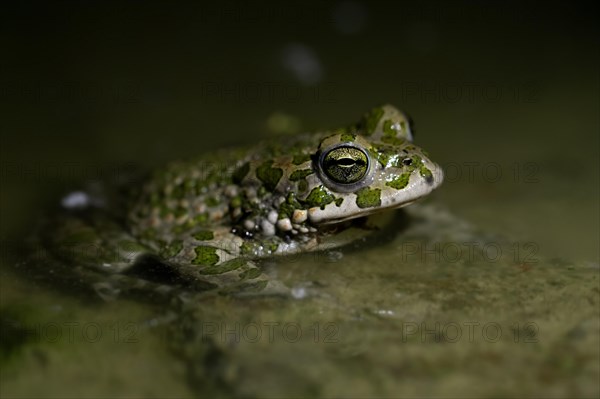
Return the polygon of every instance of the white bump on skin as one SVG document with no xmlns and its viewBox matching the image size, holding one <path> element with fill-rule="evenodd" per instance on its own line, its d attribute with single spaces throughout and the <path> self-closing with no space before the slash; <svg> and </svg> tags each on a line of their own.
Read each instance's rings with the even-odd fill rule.
<svg viewBox="0 0 600 399">
<path fill-rule="evenodd" d="M 302 223 L 307 220 L 308 214 L 306 210 L 301 210 L 298 209 L 294 210 L 292 217 L 293 222 L 297 224 Z"/>
<path fill-rule="evenodd" d="M 237 187 L 234 185 L 230 185 L 225 188 L 224 193 L 227 196 L 231 198 L 236 196 L 238 192 Z"/>
<path fill-rule="evenodd" d="M 280 230 L 284 231 L 288 231 L 292 230 L 292 225 L 289 218 L 285 218 L 277 221 L 277 228 Z"/>
<path fill-rule="evenodd" d="M 256 198 L 257 194 L 256 189 L 252 187 L 248 187 L 247 189 L 246 187 L 246 195 L 248 199 L 252 199 Z"/>
<path fill-rule="evenodd" d="M 309 209 L 308 210 L 308 216 L 312 222 L 319 221 L 318 214 L 318 213 L 320 209 L 319 207 L 314 207 Z"/>
<path fill-rule="evenodd" d="M 267 236 L 271 236 L 275 235 L 275 226 L 268 221 L 267 219 L 263 219 L 261 222 L 261 229 L 264 235 Z"/>
<path fill-rule="evenodd" d="M 244 222 L 244 227 L 248 230 L 253 230 L 255 227 L 255 222 L 249 219 L 246 219 Z"/>
<path fill-rule="evenodd" d="M 275 210 L 271 210 L 273 211 L 270 211 L 267 218 L 270 223 L 273 224 L 277 224 L 278 214 Z"/>
</svg>

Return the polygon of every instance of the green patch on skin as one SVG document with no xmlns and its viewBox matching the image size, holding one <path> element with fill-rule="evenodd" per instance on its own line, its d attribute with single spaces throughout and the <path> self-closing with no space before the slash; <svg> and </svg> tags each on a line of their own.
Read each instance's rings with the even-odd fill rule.
<svg viewBox="0 0 600 399">
<path fill-rule="evenodd" d="M 157 235 L 157 231 L 153 228 L 149 228 L 141 232 L 140 237 L 142 239 L 153 241 L 155 240 Z"/>
<path fill-rule="evenodd" d="M 194 249 L 196 256 L 191 262 L 192 264 L 199 265 L 213 266 L 213 265 L 217 264 L 220 258 L 216 253 L 217 248 L 209 246 L 199 246 Z"/>
<path fill-rule="evenodd" d="M 279 181 L 283 175 L 283 170 L 280 168 L 275 168 L 271 167 L 273 161 L 266 161 L 257 168 L 256 173 L 257 178 L 264 184 L 265 188 L 269 191 L 274 191 Z"/>
<path fill-rule="evenodd" d="M 291 218 L 295 209 L 302 209 L 302 205 L 298 201 L 295 196 L 294 193 L 290 192 L 287 197 L 285 201 L 279 206 L 278 213 L 278 219 Z"/>
<path fill-rule="evenodd" d="M 401 157 L 403 156 L 398 157 L 394 163 L 391 165 L 398 168 L 406 168 L 407 171 L 411 172 L 413 171 L 421 165 L 422 165 L 422 158 L 417 155 L 413 155 L 409 157 L 412 161 L 410 165 L 406 165 L 402 162 L 408 157 Z"/>
<path fill-rule="evenodd" d="M 279 244 L 275 241 L 267 241 L 263 243 L 264 248 L 266 248 L 271 254 L 276 252 L 276 251 L 279 246 Z"/>
<path fill-rule="evenodd" d="M 359 208 L 366 208 L 380 206 L 381 204 L 381 189 L 370 189 L 367 187 L 365 187 L 355 192 L 356 196 L 356 203 Z"/>
<path fill-rule="evenodd" d="M 412 170 L 419 168 L 422 166 L 422 159 L 420 156 L 416 155 L 412 155 L 410 158 L 412 159 L 412 163 L 409 168 Z"/>
<path fill-rule="evenodd" d="M 194 227 L 199 225 L 203 225 L 207 224 L 208 220 L 208 213 L 202 213 L 195 216 L 194 218 L 186 220 L 183 224 L 174 226 L 170 231 L 175 234 L 179 234 L 188 231 Z"/>
<path fill-rule="evenodd" d="M 310 160 L 310 155 L 308 154 L 296 154 L 298 155 L 294 155 L 293 158 L 292 163 L 295 165 L 300 165 Z"/>
<path fill-rule="evenodd" d="M 394 122 L 391 120 L 385 120 L 382 127 L 383 132 L 383 136 L 382 141 L 392 143 L 394 144 L 399 143 L 403 143 L 408 138 L 407 135 L 408 130 L 405 121 L 399 122 L 400 129 L 398 130 L 394 128 Z M 399 141 L 393 140 L 393 138 L 399 139 Z"/>
<path fill-rule="evenodd" d="M 383 122 L 382 131 L 383 129 L 383 136 L 386 137 L 394 137 L 397 135 L 397 131 L 393 128 L 393 121 L 388 119 Z"/>
<path fill-rule="evenodd" d="M 432 173 L 427 167 L 423 166 L 421 166 L 419 170 L 421 176 L 427 180 L 428 182 L 432 181 L 433 177 Z"/>
<path fill-rule="evenodd" d="M 407 135 L 409 128 L 408 130 L 407 122 L 405 121 L 400 121 L 401 131 L 403 135 Z"/>
<path fill-rule="evenodd" d="M 384 112 L 383 108 L 379 107 L 373 109 L 369 112 L 363 117 L 362 125 L 364 128 L 364 135 L 369 136 L 373 134 L 380 120 L 384 116 Z"/>
<path fill-rule="evenodd" d="M 194 238 L 200 241 L 206 241 L 211 240 L 214 238 L 214 234 L 212 231 L 208 230 L 201 230 L 192 234 L 193 239 Z"/>
<path fill-rule="evenodd" d="M 229 175 L 228 171 L 226 167 L 222 161 L 218 166 L 206 166 L 206 173 L 203 179 L 198 181 L 200 187 L 207 187 L 213 184 L 221 184 L 231 182 L 233 181 L 233 174 Z"/>
<path fill-rule="evenodd" d="M 171 192 L 170 196 L 175 199 L 183 199 L 183 198 L 185 194 L 185 189 L 183 185 L 176 185 Z"/>
<path fill-rule="evenodd" d="M 240 248 L 240 252 L 242 255 L 253 256 L 255 255 L 258 245 L 250 242 L 245 242 L 241 244 Z"/>
<path fill-rule="evenodd" d="M 356 139 L 356 135 L 353 133 L 349 132 L 345 132 L 341 134 L 340 139 L 341 142 L 351 142 L 355 140 Z"/>
<path fill-rule="evenodd" d="M 237 196 L 233 198 L 232 198 L 230 202 L 230 207 L 235 209 L 236 208 L 240 208 L 242 205 L 242 200 L 241 196 Z"/>
<path fill-rule="evenodd" d="M 204 212 L 195 216 L 192 220 L 192 223 L 197 224 L 204 224 L 208 222 L 209 216 L 208 218 L 208 213 Z"/>
<path fill-rule="evenodd" d="M 182 216 L 183 216 L 188 213 L 188 209 L 183 207 L 177 207 L 174 211 L 174 215 L 177 219 L 178 218 Z"/>
<path fill-rule="evenodd" d="M 401 169 L 401 168 L 405 167 L 403 163 L 403 160 L 406 158 L 402 156 L 398 156 L 395 160 L 390 166 Z"/>
<path fill-rule="evenodd" d="M 397 155 L 401 152 L 398 148 L 388 145 L 377 145 L 379 146 L 374 146 L 369 149 L 370 154 L 377 159 L 380 164 L 385 167 L 390 166 L 398 167 L 402 167 L 402 164 L 397 159 L 403 159 Z"/>
<path fill-rule="evenodd" d="M 164 218 L 168 216 L 171 212 L 171 210 L 164 204 L 162 205 L 161 205 L 159 213 L 160 217 Z"/>
<path fill-rule="evenodd" d="M 383 136 L 381 140 L 385 143 L 399 146 L 405 143 L 405 139 L 399 138 L 395 136 Z"/>
<path fill-rule="evenodd" d="M 344 200 L 344 199 L 340 197 L 335 200 L 335 205 L 338 207 L 340 207 Z"/>
<path fill-rule="evenodd" d="M 171 232 L 176 235 L 179 234 L 183 233 L 189 230 L 193 227 L 193 222 L 189 220 L 184 223 L 180 225 L 176 225 L 171 228 Z"/>
<path fill-rule="evenodd" d="M 208 197 L 205 202 L 207 206 L 211 207 L 215 207 L 219 205 L 220 201 L 215 197 Z"/>
<path fill-rule="evenodd" d="M 305 169 L 301 170 L 297 170 L 292 173 L 289 178 L 290 181 L 297 181 L 303 179 L 309 175 L 315 173 L 310 169 Z"/>
<path fill-rule="evenodd" d="M 372 147 L 368 150 L 372 157 L 376 159 L 381 165 L 385 167 L 387 164 L 388 158 L 385 154 L 381 153 L 380 153 L 373 147 Z"/>
<path fill-rule="evenodd" d="M 243 258 L 236 258 L 231 260 L 230 260 L 217 265 L 214 264 L 208 267 L 199 270 L 199 274 L 209 275 L 213 275 L 222 274 L 234 270 L 238 269 L 243 266 L 248 262 Z"/>
<path fill-rule="evenodd" d="M 183 248 L 183 244 L 182 240 L 175 240 L 170 243 L 164 246 L 160 252 L 160 256 L 165 259 L 168 259 L 173 257 L 177 255 Z"/>
<path fill-rule="evenodd" d="M 235 170 L 232 176 L 233 182 L 239 184 L 247 175 L 250 169 L 250 166 L 248 162 L 242 165 L 242 166 Z"/>
<path fill-rule="evenodd" d="M 257 192 L 257 196 L 260 198 L 261 198 L 267 195 L 270 191 L 265 188 L 265 186 L 262 186 L 258 188 Z"/>
<path fill-rule="evenodd" d="M 308 183 L 305 179 L 298 181 L 298 188 L 299 192 L 305 192 L 308 188 Z"/>
<path fill-rule="evenodd" d="M 309 207 L 320 207 L 323 211 L 324 207 L 335 200 L 335 197 L 328 192 L 321 184 L 320 186 L 313 188 L 310 193 L 304 201 Z"/>
<path fill-rule="evenodd" d="M 240 280 L 242 280 L 253 279 L 259 277 L 262 273 L 260 269 L 256 268 L 251 268 L 239 274 Z"/>
<path fill-rule="evenodd" d="M 411 173 L 406 172 L 402 174 L 394 179 L 390 181 L 386 182 L 386 186 L 388 186 L 398 190 L 405 188 L 408 184 Z"/>
</svg>

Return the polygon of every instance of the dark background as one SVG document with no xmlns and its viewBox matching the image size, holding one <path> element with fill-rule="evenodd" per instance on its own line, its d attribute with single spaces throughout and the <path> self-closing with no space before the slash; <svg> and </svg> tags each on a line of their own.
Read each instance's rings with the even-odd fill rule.
<svg viewBox="0 0 600 399">
<path fill-rule="evenodd" d="M 378 103 L 391 102 L 409 113 L 416 123 L 417 141 L 451 174 L 436 198 L 457 213 L 502 232 L 536 237 L 543 247 L 567 256 L 598 257 L 598 14 L 593 2 L 333 2 L 194 2 L 152 2 L 116 3 L 83 2 L 31 3 L 3 6 L 0 42 L 1 166 L 2 186 L 0 232 L 4 238 L 13 230 L 26 230 L 50 202 L 86 180 L 118 174 L 122 165 L 157 166 L 171 159 L 184 158 L 227 145 L 248 144 L 268 134 L 273 115 L 291 115 L 301 124 L 288 130 L 344 126 Z M 502 170 L 501 180 L 481 172 L 492 163 Z"/>
</svg>

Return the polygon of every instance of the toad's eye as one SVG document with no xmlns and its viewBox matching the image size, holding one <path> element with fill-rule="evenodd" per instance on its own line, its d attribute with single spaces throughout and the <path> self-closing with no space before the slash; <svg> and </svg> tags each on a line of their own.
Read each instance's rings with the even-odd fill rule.
<svg viewBox="0 0 600 399">
<path fill-rule="evenodd" d="M 342 146 L 331 150 L 323 156 L 321 168 L 327 177 L 336 183 L 345 184 L 352 184 L 357 182 L 364 178 L 368 170 L 368 157 L 366 153 L 360 149 L 348 146 Z"/>
</svg>

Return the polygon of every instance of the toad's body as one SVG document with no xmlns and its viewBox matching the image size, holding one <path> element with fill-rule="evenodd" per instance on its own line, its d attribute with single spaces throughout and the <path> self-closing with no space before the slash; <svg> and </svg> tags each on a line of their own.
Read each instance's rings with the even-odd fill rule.
<svg viewBox="0 0 600 399">
<path fill-rule="evenodd" d="M 120 274 L 129 269 L 144 255 L 150 253 L 157 255 L 161 261 L 188 276 L 219 286 L 252 280 L 262 274 L 250 259 L 277 254 L 288 254 L 318 249 L 322 236 L 335 234 L 349 225 L 349 221 L 386 210 L 404 206 L 428 194 L 442 182 L 444 176 L 439 166 L 430 160 L 425 152 L 413 144 L 408 119 L 391 105 L 372 109 L 357 125 L 336 130 L 307 134 L 259 144 L 251 148 L 220 151 L 192 161 L 176 162 L 154 173 L 150 180 L 135 190 L 128 204 L 122 231 L 113 224 L 108 228 L 87 225 L 88 238 L 120 255 L 111 259 L 96 260 L 102 270 Z"/>
</svg>

